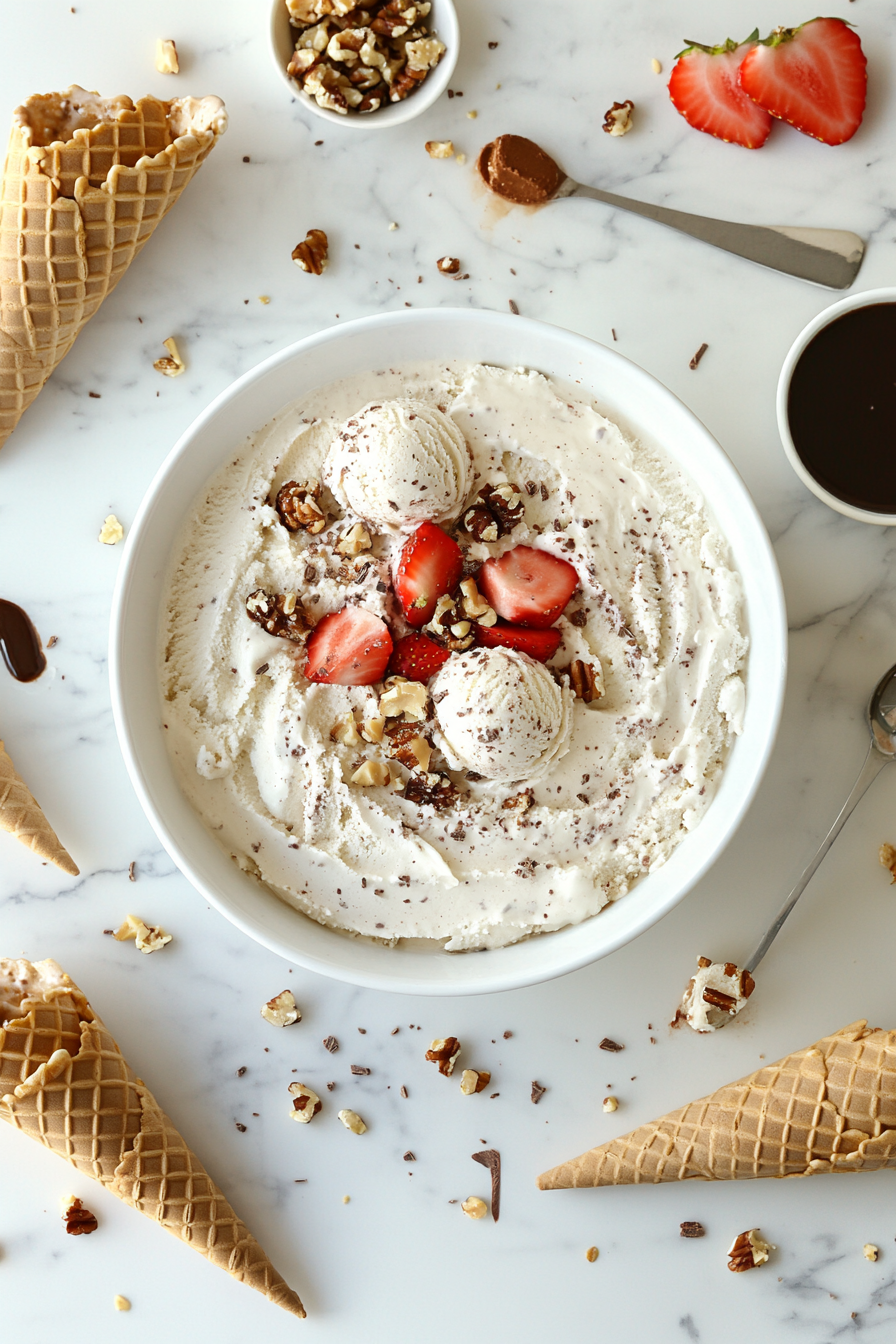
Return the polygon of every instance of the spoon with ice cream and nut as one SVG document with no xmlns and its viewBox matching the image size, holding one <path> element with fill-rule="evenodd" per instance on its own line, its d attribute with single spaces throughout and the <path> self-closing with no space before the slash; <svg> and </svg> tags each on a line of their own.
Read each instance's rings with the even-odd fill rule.
<svg viewBox="0 0 896 1344">
<path fill-rule="evenodd" d="M 698 1032 L 710 1032 L 726 1025 L 743 1009 L 755 989 L 754 974 L 808 884 L 854 809 L 882 768 L 896 756 L 896 664 L 885 673 L 873 693 L 866 713 L 871 739 L 864 764 L 851 791 L 833 824 L 815 854 L 798 879 L 773 922 L 742 968 L 733 963 L 714 963 L 707 957 L 698 958 L 698 970 L 687 985 L 673 1025 L 685 1021 Z"/>
<path fill-rule="evenodd" d="M 834 289 L 845 289 L 854 281 L 862 261 L 865 244 L 860 237 L 851 231 L 800 227 L 751 225 L 705 217 L 631 199 L 580 183 L 569 176 L 538 144 L 522 136 L 501 135 L 482 149 L 476 162 L 481 178 L 492 191 L 514 205 L 539 206 L 563 199 L 586 198 L 650 219 L 769 268 Z"/>
</svg>

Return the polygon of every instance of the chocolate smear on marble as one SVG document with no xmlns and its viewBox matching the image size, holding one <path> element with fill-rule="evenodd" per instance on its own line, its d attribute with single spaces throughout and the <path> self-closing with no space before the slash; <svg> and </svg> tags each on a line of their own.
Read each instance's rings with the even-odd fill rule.
<svg viewBox="0 0 896 1344">
<path fill-rule="evenodd" d="M 472 1154 L 472 1159 L 489 1170 L 491 1177 L 491 1201 L 492 1215 L 495 1222 L 499 1220 L 500 1206 L 501 1180 L 501 1161 L 499 1152 L 494 1149 L 488 1149 Z"/>
<path fill-rule="evenodd" d="M 13 602 L 0 599 L 0 647 L 5 665 L 13 677 L 22 682 L 30 682 L 39 677 L 46 668 L 46 661 L 36 629 L 25 611 Z"/>
</svg>

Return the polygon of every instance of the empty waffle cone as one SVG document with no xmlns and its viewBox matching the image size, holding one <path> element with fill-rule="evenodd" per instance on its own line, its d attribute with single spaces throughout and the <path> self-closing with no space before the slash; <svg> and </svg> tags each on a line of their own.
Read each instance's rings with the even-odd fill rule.
<svg viewBox="0 0 896 1344">
<path fill-rule="evenodd" d="M 799 1176 L 829 1172 L 867 1171 L 896 1166 L 896 1032 L 870 1028 L 861 1020 L 734 1083 L 540 1175 L 536 1184 L 542 1189 L 679 1181 L 693 1179 L 720 1180 Z"/>
<path fill-rule="evenodd" d="M 148 96 L 134 104 L 125 95 L 105 100 L 74 85 L 64 92 L 32 96 L 14 112 L 0 195 L 0 447 L 86 324 L 116 284 L 227 127 L 227 117 L 220 98 L 180 98 L 167 103 Z"/>
<path fill-rule="evenodd" d="M 52 862 L 68 874 L 75 876 L 79 874 L 79 869 L 61 843 L 36 800 L 18 773 L 0 739 L 0 828 L 10 833 L 40 858 Z"/>
<path fill-rule="evenodd" d="M 115 1195 L 167 1229 L 236 1278 L 300 1318 L 306 1315 L 298 1295 L 290 1289 L 141 1080 L 135 1076 L 108 1030 L 67 975 L 51 960 L 35 963 L 0 959 L 0 1095 L 0 1117 L 99 1181 Z"/>
</svg>

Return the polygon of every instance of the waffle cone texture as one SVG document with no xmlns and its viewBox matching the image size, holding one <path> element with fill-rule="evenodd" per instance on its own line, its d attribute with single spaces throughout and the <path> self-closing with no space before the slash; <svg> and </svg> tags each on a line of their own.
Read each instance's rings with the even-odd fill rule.
<svg viewBox="0 0 896 1344">
<path fill-rule="evenodd" d="M 896 1031 L 871 1029 L 861 1020 L 746 1077 L 542 1174 L 536 1182 L 541 1190 L 691 1180 L 733 1180 L 896 1168 Z"/>
<path fill-rule="evenodd" d="M 219 98 L 184 98 L 166 102 L 147 96 L 135 104 L 125 96 L 105 99 L 74 86 L 63 92 L 32 96 L 14 112 L 0 194 L 0 447 L 88 321 L 134 259 L 226 129 L 226 113 Z"/>
<path fill-rule="evenodd" d="M 40 806 L 17 771 L 0 739 L 0 829 L 5 830 L 26 846 L 40 859 L 49 861 L 74 877 L 80 873 L 78 868 L 50 825 Z"/>
<path fill-rule="evenodd" d="M 47 1147 L 235 1277 L 299 1318 L 306 1315 L 298 1295 L 290 1289 L 143 1082 L 134 1074 L 108 1030 L 67 975 L 52 960 L 35 963 L 0 959 L 0 1118 Z"/>
</svg>

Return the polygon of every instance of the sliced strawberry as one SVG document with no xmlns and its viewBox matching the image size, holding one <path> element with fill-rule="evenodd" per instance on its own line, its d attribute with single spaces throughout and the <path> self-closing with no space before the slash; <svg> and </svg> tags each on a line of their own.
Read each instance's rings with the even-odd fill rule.
<svg viewBox="0 0 896 1344">
<path fill-rule="evenodd" d="M 506 647 L 515 649 L 528 655 L 539 662 L 546 662 L 554 655 L 561 641 L 561 632 L 556 629 L 527 629 L 500 622 L 491 627 L 476 624 L 476 644 L 485 647 Z"/>
<path fill-rule="evenodd" d="M 507 552 L 499 558 L 486 561 L 476 576 L 478 588 L 499 616 L 514 624 L 543 629 L 553 624 L 561 614 L 578 585 L 578 574 L 571 564 L 543 550 L 521 545 Z"/>
<path fill-rule="evenodd" d="M 751 52 L 758 35 L 758 30 L 745 42 L 739 45 L 728 39 L 722 46 L 710 47 L 692 43 L 679 55 L 668 84 L 670 98 L 677 109 L 692 127 L 728 142 L 736 143 L 748 148 L 761 148 L 770 133 L 771 117 L 746 95 L 738 83 L 738 71 L 745 56 Z"/>
<path fill-rule="evenodd" d="M 356 606 L 347 606 L 339 611 L 325 616 L 317 625 L 307 641 L 307 661 L 304 674 L 310 681 L 341 685 L 368 685 L 382 680 L 394 645 L 387 625 L 371 612 Z"/>
<path fill-rule="evenodd" d="M 743 60 L 739 74 L 740 86 L 762 109 L 829 145 L 841 144 L 851 138 L 862 121 L 867 91 L 866 60 L 858 36 L 845 21 L 835 18 L 816 18 L 795 29 L 779 28 L 752 49 Z"/>
<path fill-rule="evenodd" d="M 405 618 L 412 627 L 419 628 L 431 621 L 438 598 L 452 591 L 459 582 L 463 567 L 463 554 L 458 544 L 439 527 L 431 522 L 425 522 L 414 532 L 402 549 L 395 572 L 393 586 L 400 601 Z"/>
<path fill-rule="evenodd" d="M 392 674 L 399 675 L 411 680 L 426 681 L 437 672 L 450 656 L 450 652 L 422 634 L 414 633 L 403 637 L 396 642 L 388 668 Z"/>
</svg>

